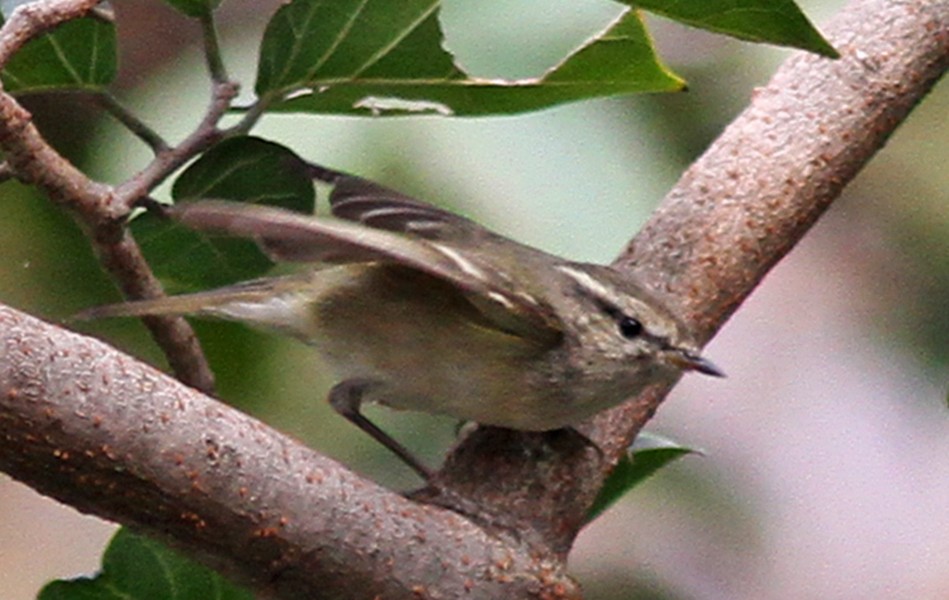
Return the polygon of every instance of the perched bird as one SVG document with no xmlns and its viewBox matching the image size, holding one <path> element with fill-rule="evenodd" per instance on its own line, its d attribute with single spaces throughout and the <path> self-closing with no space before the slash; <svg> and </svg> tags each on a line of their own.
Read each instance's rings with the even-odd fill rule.
<svg viewBox="0 0 949 600">
<path fill-rule="evenodd" d="M 392 451 L 426 479 L 431 473 L 414 456 L 360 413 L 360 404 L 368 401 L 519 430 L 546 431 L 570 426 L 635 395 L 650 383 L 675 378 L 683 369 L 721 377 L 721 371 L 701 355 L 686 326 L 656 297 L 630 277 L 605 266 L 569 261 L 505 238 L 471 221 L 360 178 L 327 170 L 335 186 L 330 198 L 333 218 L 312 216 L 266 206 L 211 200 L 184 203 L 164 209 L 172 219 L 197 230 L 251 238 L 275 261 L 307 263 L 310 267 L 292 275 L 264 278 L 193 294 L 128 302 L 89 309 L 78 316 L 85 318 L 166 314 L 193 314 L 241 321 L 290 335 L 315 348 L 339 380 L 328 396 L 333 407 Z"/>
</svg>

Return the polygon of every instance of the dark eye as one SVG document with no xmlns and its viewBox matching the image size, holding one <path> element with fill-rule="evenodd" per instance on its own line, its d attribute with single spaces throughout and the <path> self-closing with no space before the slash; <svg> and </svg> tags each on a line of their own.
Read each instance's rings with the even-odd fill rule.
<svg viewBox="0 0 949 600">
<path fill-rule="evenodd" d="M 622 336 L 628 339 L 632 339 L 635 338 L 641 334 L 643 330 L 643 326 L 640 321 L 632 317 L 624 316 L 619 321 L 619 329 Z"/>
</svg>

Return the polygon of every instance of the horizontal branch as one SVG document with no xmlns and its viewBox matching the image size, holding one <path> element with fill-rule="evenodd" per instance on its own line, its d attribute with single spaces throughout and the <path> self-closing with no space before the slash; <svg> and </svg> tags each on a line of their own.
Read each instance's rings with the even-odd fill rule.
<svg viewBox="0 0 949 600">
<path fill-rule="evenodd" d="M 37 490 L 84 511 L 114 520 L 164 540 L 264 592 L 287 598 L 406 598 L 431 597 L 500 599 L 532 597 L 534 593 L 569 599 L 576 591 L 559 564 L 537 559 L 512 540 L 493 537 L 456 513 L 405 499 L 366 480 L 248 416 L 207 397 L 99 341 L 63 330 L 0 304 L 0 469 Z"/>
</svg>

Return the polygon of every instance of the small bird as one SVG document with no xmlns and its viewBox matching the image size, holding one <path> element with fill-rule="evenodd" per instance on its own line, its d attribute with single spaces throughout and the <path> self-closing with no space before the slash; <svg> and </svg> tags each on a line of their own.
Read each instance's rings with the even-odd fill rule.
<svg viewBox="0 0 949 600">
<path fill-rule="evenodd" d="M 204 292 L 95 307 L 77 315 L 82 319 L 165 314 L 191 314 L 235 320 L 290 335 L 315 348 L 339 381 L 329 393 L 333 408 L 380 442 L 427 480 L 432 473 L 405 448 L 361 414 L 360 405 L 370 400 L 393 408 L 448 415 L 466 421 L 526 431 L 545 431 L 568 427 L 633 396 L 651 383 L 673 380 L 682 370 L 724 376 L 714 364 L 699 355 L 698 347 L 683 323 L 656 297 L 630 277 L 605 266 L 569 261 L 505 238 L 472 221 L 358 177 L 326 170 L 335 186 L 329 198 L 333 217 L 306 215 L 272 207 L 216 200 L 202 200 L 164 208 L 169 217 L 193 229 L 253 239 L 273 261 L 307 263 L 309 268 L 290 275 L 262 278 Z"/>
</svg>

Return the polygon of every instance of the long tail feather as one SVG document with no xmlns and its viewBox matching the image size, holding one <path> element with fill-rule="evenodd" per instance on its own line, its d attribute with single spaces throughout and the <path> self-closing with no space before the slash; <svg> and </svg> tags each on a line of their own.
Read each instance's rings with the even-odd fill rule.
<svg viewBox="0 0 949 600">
<path fill-rule="evenodd" d="M 73 316 L 72 320 L 82 321 L 116 317 L 128 317 L 154 315 L 179 315 L 195 313 L 205 306 L 203 302 L 190 296 L 178 296 L 125 302 L 108 305 L 98 306 L 83 310 Z"/>
<path fill-rule="evenodd" d="M 73 320 L 90 320 L 103 318 L 145 316 L 150 315 L 181 315 L 201 313 L 217 314 L 216 308 L 240 302 L 263 302 L 268 296 L 278 292 L 280 288 L 297 278 L 292 277 L 268 278 L 249 281 L 230 286 L 189 294 L 151 299 L 136 300 L 107 305 L 93 307 L 83 310 L 72 317 Z"/>
<path fill-rule="evenodd" d="M 244 322 L 250 325 L 267 329 L 275 329 L 308 341 L 318 333 L 311 305 L 317 302 L 321 294 L 348 279 L 348 275 L 338 269 L 325 272 L 325 277 L 314 277 L 314 271 L 280 277 L 257 279 L 217 289 L 190 294 L 153 299 L 139 300 L 89 308 L 74 316 L 72 320 L 87 320 L 114 317 L 127 317 L 151 315 L 179 315 L 194 314 Z"/>
</svg>

